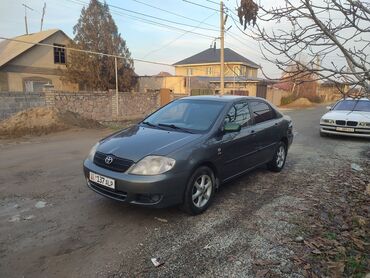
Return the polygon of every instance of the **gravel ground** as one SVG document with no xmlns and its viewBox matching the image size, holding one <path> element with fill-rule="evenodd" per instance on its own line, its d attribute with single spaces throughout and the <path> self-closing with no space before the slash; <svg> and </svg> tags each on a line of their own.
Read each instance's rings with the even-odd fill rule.
<svg viewBox="0 0 370 278">
<path fill-rule="evenodd" d="M 293 259 L 300 255 L 301 248 L 296 243 L 297 232 L 308 214 L 316 209 L 315 204 L 321 197 L 323 191 L 330 191 L 333 179 L 346 169 L 350 171 L 350 163 L 356 163 L 361 166 L 368 160 L 369 141 L 349 138 L 320 138 L 318 131 L 318 120 L 324 112 L 323 106 L 299 111 L 287 111 L 294 121 L 297 135 L 289 152 L 286 167 L 281 173 L 272 173 L 263 168 L 258 169 L 223 186 L 216 195 L 213 205 L 202 215 L 190 217 L 175 208 L 156 210 L 126 205 L 108 200 L 87 189 L 82 174 L 82 159 L 96 140 L 107 134 L 109 130 L 72 130 L 42 137 L 25 138 L 14 141 L 0 141 L 1 158 L 0 162 L 0 261 L 0 276 L 5 277 L 196 277 L 303 277 L 308 275 Z M 155 257 L 160 257 L 164 264 L 156 269 L 150 260 Z M 361 174 L 363 180 L 370 181 L 366 171 Z"/>
</svg>

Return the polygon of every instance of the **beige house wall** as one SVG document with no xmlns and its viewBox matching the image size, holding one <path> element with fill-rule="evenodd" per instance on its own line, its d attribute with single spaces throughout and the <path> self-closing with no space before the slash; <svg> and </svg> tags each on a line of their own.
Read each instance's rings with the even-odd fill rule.
<svg viewBox="0 0 370 278">
<path fill-rule="evenodd" d="M 240 90 L 241 91 L 248 91 L 248 95 L 251 96 L 256 96 L 257 92 L 257 88 L 258 82 L 236 82 L 235 84 L 232 82 L 229 82 L 225 83 L 225 93 L 227 94 L 231 94 L 232 92 L 236 90 L 236 91 Z M 215 89 L 218 90 L 219 90 L 219 83 L 216 83 L 216 85 Z"/>
<path fill-rule="evenodd" d="M 196 65 L 175 66 L 175 71 L 176 75 L 189 76 L 189 69 L 193 70 L 192 71 L 191 76 L 201 76 L 220 77 L 220 64 L 200 64 Z M 225 70 L 225 76 L 244 76 L 256 78 L 257 76 L 258 70 L 250 67 L 243 64 L 237 63 L 225 63 L 224 72 Z"/>
<path fill-rule="evenodd" d="M 17 91 L 24 91 L 24 80 L 50 80 L 54 86 L 55 90 L 68 91 L 77 91 L 79 85 L 61 81 L 61 77 L 62 71 L 66 69 L 66 66 L 62 64 L 54 64 L 54 50 L 52 47 L 35 45 L 30 49 L 21 54 L 2 67 L 0 70 L 0 90 Z M 68 45 L 70 41 L 68 37 L 61 32 L 57 32 L 43 41 L 46 44 L 55 44 Z M 68 58 L 68 51 L 66 54 L 66 61 Z M 8 78 L 1 77 L 6 75 Z"/>
<path fill-rule="evenodd" d="M 142 93 L 144 93 L 148 91 L 149 90 L 159 90 L 164 88 L 169 89 L 174 93 L 177 94 L 186 94 L 186 90 L 185 77 L 181 76 L 143 76 L 138 78 L 138 91 Z"/>
<path fill-rule="evenodd" d="M 17 73 L 9 72 L 7 73 L 8 79 L 8 91 L 14 92 L 18 92 L 25 91 L 24 85 L 24 81 L 27 80 L 45 80 L 50 81 L 51 84 L 53 84 L 54 88 L 59 91 L 59 90 L 64 91 L 78 91 L 78 86 L 77 84 L 73 84 L 61 81 L 61 80 L 60 76 L 56 75 L 37 74 L 25 73 Z"/>
</svg>

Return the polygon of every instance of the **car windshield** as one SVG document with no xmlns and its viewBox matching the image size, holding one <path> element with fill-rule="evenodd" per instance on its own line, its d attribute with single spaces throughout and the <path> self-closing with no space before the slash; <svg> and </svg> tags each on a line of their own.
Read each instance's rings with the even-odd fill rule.
<svg viewBox="0 0 370 278">
<path fill-rule="evenodd" d="M 169 128 L 194 132 L 203 132 L 211 128 L 225 104 L 222 102 L 216 101 L 194 100 L 177 100 L 167 105 L 142 121 L 143 124 L 165 128 Z"/>
<path fill-rule="evenodd" d="M 338 102 L 333 109 L 334 110 L 338 110 L 355 111 L 359 111 L 370 112 L 370 101 L 364 100 L 343 100 L 339 102 Z"/>
</svg>

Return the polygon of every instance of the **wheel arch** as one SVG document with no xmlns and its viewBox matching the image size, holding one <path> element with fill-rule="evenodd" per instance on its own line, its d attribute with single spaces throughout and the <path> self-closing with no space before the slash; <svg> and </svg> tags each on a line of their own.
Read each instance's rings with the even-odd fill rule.
<svg viewBox="0 0 370 278">
<path fill-rule="evenodd" d="M 285 136 L 283 136 L 280 141 L 284 143 L 286 147 L 286 151 L 288 148 L 289 142 L 287 137 Z"/>
<path fill-rule="evenodd" d="M 219 171 L 214 163 L 208 160 L 204 161 L 202 161 L 195 165 L 196 166 L 192 169 L 192 173 L 194 173 L 194 171 L 200 167 L 205 166 L 211 169 L 213 172 L 215 178 L 216 184 L 216 188 L 218 188 L 220 182 L 219 181 Z"/>
</svg>

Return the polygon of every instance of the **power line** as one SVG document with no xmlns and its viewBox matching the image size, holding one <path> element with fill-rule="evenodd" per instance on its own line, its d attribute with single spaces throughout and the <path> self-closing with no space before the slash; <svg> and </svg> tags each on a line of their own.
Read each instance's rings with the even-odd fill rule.
<svg viewBox="0 0 370 278">
<path fill-rule="evenodd" d="M 213 38 L 215 37 L 204 34 L 196 32 L 191 31 L 181 28 L 166 24 L 151 20 L 139 17 L 129 14 L 121 12 L 119 12 L 115 10 L 111 10 L 111 13 L 118 15 L 127 19 L 127 17 L 133 20 L 134 20 L 157 26 L 168 29 L 175 30 L 178 32 L 186 32 L 201 36 L 208 38 L 215 39 Z M 70 2 L 75 4 L 84 5 L 82 6 L 89 4 L 82 1 L 76 2 L 78 1 L 68 0 Z"/>
<path fill-rule="evenodd" d="M 196 26 L 180 22 L 171 20 L 165 19 L 151 15 L 135 11 L 130 10 L 116 5 L 108 4 L 106 4 L 110 7 L 120 10 L 135 14 L 150 18 L 166 22 L 170 23 L 184 26 L 193 28 L 196 27 Z M 199 26 L 196 28 L 210 31 L 219 31 L 217 30 Z M 87 5 L 88 3 L 82 1 L 78 1 Z M 71 0 L 66 0 L 68 1 L 76 3 L 75 1 Z"/>
<path fill-rule="evenodd" d="M 186 31 L 186 32 L 177 37 L 173 40 L 159 48 L 151 51 L 144 55 L 143 58 L 144 58 L 151 54 L 159 51 L 170 45 L 179 39 L 187 34 L 191 31 L 192 31 L 191 29 L 190 31 Z M 205 21 L 207 20 L 214 15 L 216 14 L 214 13 L 212 14 L 199 23 L 200 24 L 201 24 Z"/>
<path fill-rule="evenodd" d="M 206 1 L 214 4 L 219 5 L 220 3 L 210 0 L 206 0 Z"/>
<path fill-rule="evenodd" d="M 189 20 L 195 22 L 200 23 L 201 21 L 183 15 L 167 10 L 149 4 L 138 0 L 130 0 L 141 4 L 152 8 L 155 9 L 165 12 L 169 14 L 171 14 L 175 16 Z M 216 26 L 206 23 L 202 22 L 203 24 L 209 26 L 214 27 Z"/>
<path fill-rule="evenodd" d="M 211 7 L 200 4 L 187 0 L 183 0 L 183 1 L 188 3 L 194 5 L 205 8 L 211 10 L 219 12 L 221 12 L 217 9 L 215 9 Z"/>
</svg>

